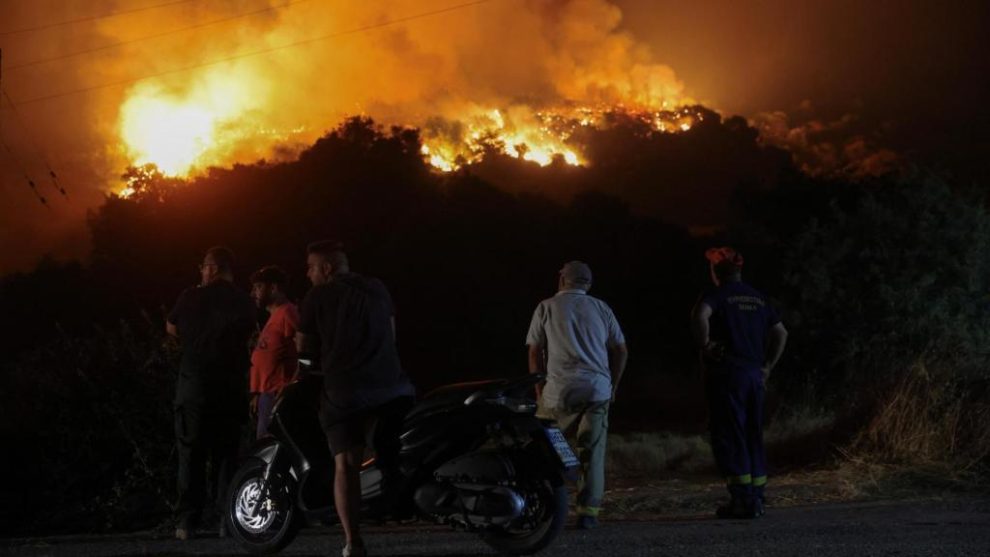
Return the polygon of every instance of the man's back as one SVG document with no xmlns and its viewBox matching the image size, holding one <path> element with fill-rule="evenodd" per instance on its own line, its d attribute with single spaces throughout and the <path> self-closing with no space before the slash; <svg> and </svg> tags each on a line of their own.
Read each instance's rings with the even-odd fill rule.
<svg viewBox="0 0 990 557">
<path fill-rule="evenodd" d="M 393 308 L 391 298 L 382 281 L 352 273 L 343 273 L 335 276 L 330 283 L 313 287 L 303 303 L 300 332 L 319 335 L 326 399 L 342 415 L 358 410 L 379 405 L 399 396 L 412 394 L 412 388 L 400 365 L 392 327 Z"/>
<path fill-rule="evenodd" d="M 254 326 L 255 309 L 250 297 L 227 281 L 221 280 L 207 285 L 191 288 L 183 292 L 167 320 L 177 326 L 182 346 L 181 377 L 213 386 L 223 383 L 246 383 L 246 374 L 249 364 L 247 341 Z"/>
<path fill-rule="evenodd" d="M 762 293 L 740 280 L 725 281 L 721 286 L 712 289 L 703 296 L 702 301 L 712 309 L 710 338 L 726 347 L 726 364 L 758 368 L 764 364 L 765 358 L 767 333 L 771 327 L 780 321 L 779 315 Z"/>
<path fill-rule="evenodd" d="M 603 301 L 586 294 L 582 289 L 560 291 L 553 297 L 542 301 L 534 313 L 527 339 L 527 344 L 545 346 L 547 353 L 547 385 L 543 392 L 544 400 L 551 405 L 565 405 L 576 403 L 609 400 L 611 396 L 611 381 L 608 348 L 624 343 L 624 337 L 612 310 Z"/>
</svg>

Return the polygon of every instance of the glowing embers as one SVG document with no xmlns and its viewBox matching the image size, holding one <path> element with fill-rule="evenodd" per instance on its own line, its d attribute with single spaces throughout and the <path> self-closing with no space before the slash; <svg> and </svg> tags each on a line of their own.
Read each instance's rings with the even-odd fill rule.
<svg viewBox="0 0 990 557">
<path fill-rule="evenodd" d="M 463 116 L 453 119 L 435 118 L 428 121 L 422 127 L 423 142 L 422 155 L 436 169 L 447 172 L 455 170 L 465 165 L 480 162 L 488 154 L 497 153 L 537 163 L 542 166 L 550 165 L 557 159 L 572 165 L 579 165 L 583 162 L 575 150 L 567 145 L 568 131 L 557 128 L 539 112 L 533 111 L 527 107 L 513 107 L 505 111 L 473 107 L 463 110 Z"/>
<path fill-rule="evenodd" d="M 466 114 L 453 120 L 438 118 L 428 121 L 422 128 L 423 143 L 422 154 L 429 164 L 440 171 L 449 172 L 467 165 L 478 163 L 490 154 L 501 154 L 547 166 L 559 160 L 568 165 L 579 166 L 587 163 L 574 136 L 583 128 L 603 129 L 620 119 L 638 121 L 652 132 L 665 133 L 685 133 L 704 118 L 698 107 L 683 107 L 671 110 L 633 110 L 622 107 L 576 107 L 535 110 L 525 106 L 515 106 L 505 110 L 473 108 L 462 111 Z"/>
</svg>

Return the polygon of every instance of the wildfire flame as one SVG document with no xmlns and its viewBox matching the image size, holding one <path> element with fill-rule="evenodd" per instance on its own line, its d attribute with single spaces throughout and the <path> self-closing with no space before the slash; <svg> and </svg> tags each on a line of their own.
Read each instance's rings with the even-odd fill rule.
<svg viewBox="0 0 990 557">
<path fill-rule="evenodd" d="M 411 124 L 421 129 L 423 138 L 421 152 L 425 161 L 438 171 L 450 172 L 481 161 L 490 153 L 497 153 L 547 166 L 557 161 L 574 166 L 586 165 L 587 161 L 573 137 L 580 128 L 599 128 L 605 125 L 609 114 L 619 114 L 639 120 L 660 133 L 688 132 L 704 116 L 690 106 L 673 109 L 627 108 L 623 106 L 572 107 L 535 109 L 522 104 L 504 108 L 466 107 L 458 118 L 433 118 L 419 124 Z M 271 145 L 303 130 L 296 128 L 287 133 L 253 127 L 248 116 L 251 98 L 235 79 L 223 79 L 216 75 L 185 96 L 169 95 L 152 88 L 136 90 L 123 105 L 121 112 L 121 136 L 134 165 L 153 163 L 167 176 L 185 176 L 197 168 L 234 162 L 229 155 L 247 144 Z"/>
<path fill-rule="evenodd" d="M 264 151 L 260 146 L 266 146 L 286 138 L 293 133 L 262 129 L 252 117 L 252 112 L 264 103 L 267 88 L 262 80 L 247 72 L 215 70 L 182 92 L 171 92 L 155 86 L 138 87 L 131 91 L 120 109 L 119 132 L 126 155 L 135 167 L 153 162 L 166 176 L 188 176 L 193 170 L 215 165 L 229 164 Z"/>
<path fill-rule="evenodd" d="M 367 26 L 404 12 L 415 13 L 419 2 L 393 0 L 388 10 L 356 3 L 330 7 L 317 3 L 291 2 L 274 17 L 259 17 L 236 32 L 218 28 L 206 51 L 172 44 L 163 57 L 149 49 L 141 54 L 157 65 L 162 57 L 193 62 L 230 55 L 226 63 L 145 81 L 127 91 L 120 107 L 117 131 L 123 157 L 131 167 L 153 163 L 168 177 L 185 177 L 211 166 L 223 166 L 288 154 L 351 114 L 366 115 L 386 124 L 406 125 L 421 130 L 423 159 L 439 172 L 451 172 L 497 154 L 545 166 L 556 164 L 578 166 L 590 164 L 581 141 L 585 129 L 607 127 L 612 114 L 639 119 L 659 133 L 679 133 L 691 129 L 701 114 L 690 109 L 672 69 L 654 61 L 646 48 L 620 27 L 622 11 L 608 0 L 582 0 L 545 6 L 540 3 L 517 6 L 497 4 L 419 18 L 413 24 L 388 26 L 374 32 Z M 502 21 L 530 31 L 506 49 L 490 49 L 502 36 Z M 108 23 L 107 33 L 124 41 L 135 41 L 131 28 Z M 331 43 L 299 38 L 341 35 L 350 26 L 359 31 Z M 251 54 L 261 43 L 272 46 L 264 57 Z M 135 65 L 122 57 L 122 72 Z M 190 25 L 182 14 L 175 13 L 176 20 Z M 480 69 L 465 75 L 466 66 Z"/>
<path fill-rule="evenodd" d="M 575 166 L 585 165 L 587 161 L 573 140 L 576 131 L 580 128 L 604 126 L 608 115 L 619 113 L 641 121 L 658 133 L 675 133 L 688 131 L 704 117 L 699 111 L 687 106 L 671 110 L 630 109 L 620 106 L 580 107 L 534 110 L 524 106 L 517 106 L 504 111 L 499 109 L 473 109 L 473 113 L 458 121 L 450 122 L 440 119 L 429 121 L 424 125 L 422 155 L 435 169 L 448 172 L 479 162 L 489 153 L 494 152 L 548 166 L 556 160 Z"/>
</svg>

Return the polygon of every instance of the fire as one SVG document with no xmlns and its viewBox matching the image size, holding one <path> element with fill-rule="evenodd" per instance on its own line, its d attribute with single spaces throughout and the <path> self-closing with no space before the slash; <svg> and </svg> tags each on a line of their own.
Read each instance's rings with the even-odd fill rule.
<svg viewBox="0 0 990 557">
<path fill-rule="evenodd" d="M 565 2 L 418 2 L 411 0 L 390 0 L 386 2 L 262 2 L 267 8 L 249 11 L 238 2 L 209 3 L 194 10 L 161 10 L 127 19 L 107 19 L 99 30 L 128 48 L 108 52 L 109 63 L 78 72 L 107 74 L 107 82 L 136 82 L 119 100 L 113 87 L 113 105 L 118 107 L 113 164 L 136 166 L 153 163 L 168 176 L 184 178 L 213 166 L 288 158 L 350 115 L 369 116 L 385 126 L 408 126 L 421 130 L 423 159 L 439 172 L 451 172 L 497 154 L 544 166 L 590 165 L 583 141 L 589 129 L 610 126 L 609 114 L 621 113 L 642 119 L 660 133 L 683 133 L 696 123 L 683 109 L 685 88 L 672 69 L 655 58 L 648 46 L 622 26 L 622 9 L 612 0 L 585 0 Z M 504 30 L 508 24 L 520 32 L 506 43 Z"/>
<path fill-rule="evenodd" d="M 669 110 L 664 102 L 659 109 L 632 109 L 621 106 L 569 107 L 535 110 L 525 106 L 515 106 L 505 110 L 475 108 L 467 110 L 465 117 L 454 120 L 434 119 L 423 125 L 423 142 L 422 153 L 431 166 L 440 171 L 449 172 L 481 161 L 489 153 L 497 153 L 547 166 L 558 160 L 575 167 L 588 164 L 573 136 L 581 128 L 600 128 L 606 126 L 609 115 L 619 115 L 641 121 L 657 133 L 681 133 L 689 131 L 704 115 L 691 105 Z"/>
<path fill-rule="evenodd" d="M 264 72 L 248 64 L 240 68 L 215 68 L 202 75 L 198 80 L 170 89 L 159 83 L 140 86 L 130 90 L 120 110 L 119 131 L 126 155 L 133 167 L 153 163 L 166 176 L 185 177 L 198 170 L 213 165 L 221 166 L 264 157 L 286 139 L 312 135 L 307 126 L 295 126 L 285 133 L 266 123 L 264 109 L 273 103 L 267 94 L 273 85 L 262 78 Z M 615 105 L 586 106 L 577 104 L 536 108 L 523 104 L 496 107 L 462 103 L 440 109 L 447 116 L 406 123 L 420 129 L 423 141 L 421 153 L 425 161 L 438 171 L 449 172 L 479 162 L 491 154 L 499 154 L 547 166 L 554 164 L 581 166 L 588 164 L 578 137 L 583 129 L 607 127 L 612 116 L 637 119 L 658 133 L 679 133 L 689 131 L 702 116 L 700 112 L 688 106 L 669 108 L 673 100 L 655 101 L 656 108 Z"/>
<path fill-rule="evenodd" d="M 176 102 L 168 99 L 139 97 L 130 100 L 124 107 L 123 139 L 134 153 L 136 164 L 154 163 L 167 175 L 185 174 L 192 166 L 213 144 L 217 117 L 205 107 Z"/>
<path fill-rule="evenodd" d="M 272 134 L 260 129 L 252 121 L 250 112 L 261 102 L 265 88 L 249 75 L 216 70 L 182 92 L 173 92 L 156 85 L 138 87 L 131 91 L 121 107 L 119 121 L 120 136 L 128 157 L 135 166 L 153 163 L 167 176 L 186 176 L 196 168 L 229 163 L 235 152 L 242 152 L 253 143 L 272 139 L 263 137 Z"/>
<path fill-rule="evenodd" d="M 133 90 L 121 108 L 120 134 L 131 162 L 137 167 L 152 162 L 167 176 L 187 176 L 196 169 L 243 160 L 246 152 L 263 153 L 291 135 L 299 135 L 306 127 L 296 127 L 287 134 L 251 123 L 251 112 L 259 98 L 251 95 L 252 81 L 216 72 L 181 95 L 168 93 L 157 87 L 144 87 Z M 690 106 L 669 109 L 665 101 L 656 109 L 615 106 L 572 106 L 536 109 L 523 105 L 494 108 L 469 105 L 446 111 L 454 117 L 428 119 L 425 123 L 411 124 L 421 129 L 423 140 L 421 155 L 437 171 L 450 172 L 481 161 L 489 154 L 500 154 L 546 166 L 556 163 L 582 167 L 588 163 L 575 136 L 582 128 L 600 128 L 608 125 L 609 117 L 617 115 L 638 120 L 660 134 L 688 132 L 703 116 Z"/>
</svg>

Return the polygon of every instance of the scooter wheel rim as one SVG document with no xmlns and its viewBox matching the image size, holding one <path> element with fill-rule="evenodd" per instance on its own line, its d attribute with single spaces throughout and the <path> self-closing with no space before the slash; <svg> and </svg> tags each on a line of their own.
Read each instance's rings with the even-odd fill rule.
<svg viewBox="0 0 990 557">
<path fill-rule="evenodd" d="M 235 505 L 235 516 L 239 525 L 247 531 L 255 534 L 265 532 L 275 520 L 276 515 L 275 502 L 269 498 L 263 501 L 259 501 L 261 493 L 261 482 L 257 479 L 253 479 L 241 485 Z M 256 514 L 255 509 L 260 505 L 264 507 Z"/>
</svg>

